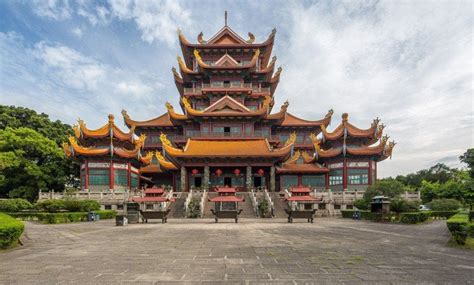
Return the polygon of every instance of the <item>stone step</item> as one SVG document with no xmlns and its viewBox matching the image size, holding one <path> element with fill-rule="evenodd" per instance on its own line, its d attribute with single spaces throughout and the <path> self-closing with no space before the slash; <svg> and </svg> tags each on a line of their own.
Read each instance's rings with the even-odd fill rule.
<svg viewBox="0 0 474 285">
<path fill-rule="evenodd" d="M 277 218 L 286 218 L 287 216 L 286 212 L 285 211 L 288 207 L 288 202 L 285 201 L 284 198 L 280 198 L 279 192 L 272 192 L 271 191 L 270 196 L 274 204 L 274 217 Z"/>
<path fill-rule="evenodd" d="M 184 218 L 185 216 L 185 204 L 186 198 L 178 198 L 174 201 L 176 202 L 171 203 L 170 209 L 170 213 L 168 215 L 169 217 L 174 218 Z"/>
</svg>

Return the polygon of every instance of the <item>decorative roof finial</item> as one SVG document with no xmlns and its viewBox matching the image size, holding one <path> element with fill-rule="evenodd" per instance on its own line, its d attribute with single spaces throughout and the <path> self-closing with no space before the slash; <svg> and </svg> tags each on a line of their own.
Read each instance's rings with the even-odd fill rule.
<svg viewBox="0 0 474 285">
<path fill-rule="evenodd" d="M 227 26 L 227 11 L 225 11 L 225 26 Z"/>
</svg>

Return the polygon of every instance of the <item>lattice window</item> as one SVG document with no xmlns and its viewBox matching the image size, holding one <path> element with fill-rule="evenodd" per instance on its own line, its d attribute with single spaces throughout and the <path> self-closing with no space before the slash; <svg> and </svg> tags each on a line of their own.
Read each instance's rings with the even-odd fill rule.
<svg viewBox="0 0 474 285">
<path fill-rule="evenodd" d="M 114 184 L 116 185 L 127 186 L 128 184 L 128 174 L 127 170 L 114 170 Z"/>
<path fill-rule="evenodd" d="M 338 185 L 342 185 L 343 183 L 343 173 L 342 169 L 334 169 L 336 170 L 331 170 L 329 174 L 329 185 L 333 185 L 331 186 Z"/>
<path fill-rule="evenodd" d="M 325 176 L 321 175 L 304 175 L 302 178 L 302 184 L 306 186 L 325 186 Z"/>
<path fill-rule="evenodd" d="M 108 169 L 90 169 L 89 172 L 89 184 L 92 185 L 109 185 L 110 180 L 109 171 Z"/>
<path fill-rule="evenodd" d="M 357 185 L 364 184 L 368 184 L 368 176 L 369 174 L 368 169 L 348 169 L 348 183 L 351 185 Z"/>
</svg>

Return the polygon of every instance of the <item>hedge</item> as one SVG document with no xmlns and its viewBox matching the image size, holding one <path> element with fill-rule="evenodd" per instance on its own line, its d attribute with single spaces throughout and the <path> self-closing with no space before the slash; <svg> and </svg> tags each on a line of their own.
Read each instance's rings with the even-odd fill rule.
<svg viewBox="0 0 474 285">
<path fill-rule="evenodd" d="M 468 213 L 459 213 L 447 220 L 447 226 L 453 237 L 456 242 L 461 245 L 464 245 L 466 240 L 469 235 L 474 236 L 474 222 L 469 222 L 469 218 Z"/>
<path fill-rule="evenodd" d="M 5 214 L 0 213 L 0 248 L 7 248 L 15 245 L 18 241 L 22 234 L 24 230 L 24 226 L 23 222 L 17 220 Z"/>
<path fill-rule="evenodd" d="M 55 213 L 33 212 L 21 212 L 19 213 L 8 213 L 13 217 L 24 220 L 37 220 L 42 223 L 49 224 L 67 223 L 74 222 L 82 222 L 87 221 L 88 212 L 69 212 Z M 112 210 L 101 210 L 94 212 L 99 215 L 101 219 L 111 219 L 115 218 L 116 212 Z"/>
<path fill-rule="evenodd" d="M 401 213 L 400 216 L 400 223 L 414 224 L 426 221 L 430 217 L 431 213 L 429 212 L 410 212 L 408 213 Z"/>
<path fill-rule="evenodd" d="M 18 198 L 14 199 L 8 199 L 0 200 L 0 212 L 16 212 L 25 210 L 30 209 L 34 206 L 28 201 L 24 199 Z"/>
<path fill-rule="evenodd" d="M 435 218 L 436 219 L 448 219 L 450 218 L 459 212 L 459 211 L 455 210 L 457 211 L 430 211 L 431 213 L 431 217 Z"/>
<path fill-rule="evenodd" d="M 403 223 L 414 224 L 428 220 L 432 212 L 415 212 L 399 213 L 401 214 L 394 213 L 386 214 L 382 215 L 381 213 L 373 213 L 369 211 L 360 211 L 360 218 L 364 220 L 370 220 L 379 222 L 383 221 L 392 222 L 398 222 Z M 352 218 L 355 210 L 342 210 L 341 212 L 343 218 Z"/>
<path fill-rule="evenodd" d="M 94 200 L 89 200 L 67 199 L 54 199 L 52 200 L 44 200 L 40 201 L 35 204 L 35 208 L 40 211 L 45 212 L 54 213 L 63 211 L 74 212 L 82 212 L 95 211 L 100 209 L 100 203 Z"/>
</svg>

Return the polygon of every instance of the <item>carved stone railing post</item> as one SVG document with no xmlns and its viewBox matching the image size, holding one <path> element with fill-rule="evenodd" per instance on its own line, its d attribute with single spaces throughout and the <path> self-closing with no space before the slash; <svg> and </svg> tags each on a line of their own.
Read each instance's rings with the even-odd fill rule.
<svg viewBox="0 0 474 285">
<path fill-rule="evenodd" d="M 247 166 L 246 169 L 246 185 L 247 191 L 250 191 L 252 187 L 252 171 L 251 166 Z"/>
<path fill-rule="evenodd" d="M 181 190 L 183 193 L 186 189 L 186 180 L 187 172 L 185 167 L 183 166 L 181 167 L 180 184 Z"/>
<path fill-rule="evenodd" d="M 270 171 L 270 191 L 273 192 L 274 192 L 276 187 L 274 186 L 276 186 L 275 177 L 275 167 L 273 166 L 271 166 Z"/>
</svg>

